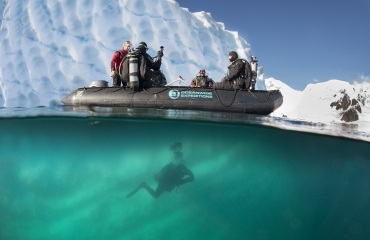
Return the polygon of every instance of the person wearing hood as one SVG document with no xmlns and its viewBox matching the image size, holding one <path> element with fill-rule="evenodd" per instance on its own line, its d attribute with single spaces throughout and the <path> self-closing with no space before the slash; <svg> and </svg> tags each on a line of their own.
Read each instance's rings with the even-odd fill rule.
<svg viewBox="0 0 370 240">
<path fill-rule="evenodd" d="M 138 75 L 139 79 L 140 87 L 150 87 L 156 85 L 153 81 L 153 79 L 157 79 L 158 75 L 162 79 L 164 78 L 163 82 L 157 84 L 162 85 L 166 84 L 165 82 L 165 78 L 163 74 L 160 70 L 161 64 L 161 59 L 163 56 L 163 51 L 158 51 L 157 57 L 151 57 L 147 52 L 148 48 L 146 42 L 140 42 L 137 47 L 135 51 L 127 55 L 129 57 L 134 54 L 138 59 Z M 123 81 L 128 82 L 129 80 L 129 61 L 125 61 L 123 67 Z"/>
<path fill-rule="evenodd" d="M 210 88 L 213 86 L 214 82 L 212 79 L 212 78 L 209 77 L 204 68 L 201 68 L 199 72 L 190 83 L 190 86 L 193 87 L 197 87 Z"/>
<path fill-rule="evenodd" d="M 188 169 L 183 163 L 175 164 L 171 162 L 162 168 L 160 172 L 154 175 L 154 178 L 158 183 L 156 190 L 152 189 L 146 182 L 143 182 L 136 188 L 128 194 L 127 193 L 126 198 L 129 198 L 136 194 L 143 187 L 152 197 L 157 198 L 165 191 L 170 192 L 176 187 L 177 188 L 185 183 L 194 182 L 194 175 L 191 170 Z"/>
<path fill-rule="evenodd" d="M 170 146 L 170 150 L 174 153 L 174 162 L 171 162 L 163 167 L 158 173 L 154 175 L 154 178 L 158 183 L 156 190 L 153 189 L 144 182 L 143 182 L 136 188 L 125 196 L 128 198 L 132 197 L 135 194 L 143 187 L 152 197 L 157 198 L 165 191 L 170 192 L 176 187 L 177 188 L 182 185 L 190 182 L 194 182 L 194 175 L 192 171 L 185 166 L 185 162 L 183 159 L 182 146 L 182 142 L 177 142 Z"/>
<path fill-rule="evenodd" d="M 148 54 L 147 53 L 148 48 L 146 43 L 144 42 L 140 42 L 137 47 L 136 49 L 137 49 L 136 51 L 141 53 L 143 55 L 147 65 L 149 68 L 150 69 L 157 71 L 160 69 L 161 65 L 161 59 L 163 56 L 163 52 L 161 52 L 159 51 L 157 56 L 156 57 L 152 57 Z"/>
<path fill-rule="evenodd" d="M 245 87 L 245 80 L 243 75 L 245 72 L 245 64 L 242 59 L 238 59 L 238 54 L 234 51 L 230 51 L 228 55 L 228 56 L 230 63 L 228 66 L 228 74 L 219 82 L 214 84 L 214 88 L 229 89 L 244 89 Z"/>
</svg>

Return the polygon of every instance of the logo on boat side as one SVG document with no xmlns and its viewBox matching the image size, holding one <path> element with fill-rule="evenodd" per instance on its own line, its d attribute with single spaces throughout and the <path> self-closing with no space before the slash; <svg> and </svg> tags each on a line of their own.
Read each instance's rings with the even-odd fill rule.
<svg viewBox="0 0 370 240">
<path fill-rule="evenodd" d="M 177 99 L 181 97 L 182 98 L 206 98 L 211 99 L 213 98 L 212 93 L 213 92 L 201 91 L 186 91 L 172 90 L 168 92 L 170 99 Z"/>
<path fill-rule="evenodd" d="M 170 90 L 169 93 L 168 92 L 170 98 L 172 99 L 176 99 L 180 97 L 180 91 L 176 90 Z"/>
<path fill-rule="evenodd" d="M 77 97 L 81 97 L 82 96 L 84 91 L 77 91 L 76 95 Z"/>
</svg>

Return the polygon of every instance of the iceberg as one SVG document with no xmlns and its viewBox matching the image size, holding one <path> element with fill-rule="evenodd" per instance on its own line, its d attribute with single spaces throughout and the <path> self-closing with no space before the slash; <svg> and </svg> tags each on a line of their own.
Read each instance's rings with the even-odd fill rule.
<svg viewBox="0 0 370 240">
<path fill-rule="evenodd" d="M 188 83 L 201 68 L 205 68 L 211 77 L 216 81 L 220 81 L 227 71 L 228 60 L 227 56 L 229 51 L 236 50 L 241 58 L 251 59 L 251 46 L 236 32 L 226 30 L 224 24 L 215 21 L 209 13 L 203 12 L 191 13 L 185 8 L 180 7 L 177 2 L 172 0 L 130 1 L 123 0 L 115 1 L 61 1 L 55 0 L 43 1 L 39 0 L 31 1 L 13 0 L 15 1 L 0 1 L 1 26 L 0 31 L 0 107 L 25 107 L 48 106 L 59 104 L 60 100 L 76 88 L 87 86 L 94 80 L 107 80 L 111 85 L 110 68 L 111 58 L 115 51 L 121 49 L 123 41 L 130 40 L 135 45 L 144 40 L 149 46 L 148 53 L 153 56 L 158 51 L 160 46 L 164 45 L 164 53 L 162 69 L 169 83 L 181 75 Z"/>
</svg>

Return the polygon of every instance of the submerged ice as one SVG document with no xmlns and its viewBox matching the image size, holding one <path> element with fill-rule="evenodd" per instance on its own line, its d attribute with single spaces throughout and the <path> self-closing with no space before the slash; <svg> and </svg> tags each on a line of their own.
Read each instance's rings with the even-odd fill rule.
<svg viewBox="0 0 370 240">
<path fill-rule="evenodd" d="M 369 142 L 284 130 L 250 124 L 226 124 L 192 121 L 120 118 L 54 118 L 38 118 L 0 119 L 0 239 L 190 239 L 274 239 L 278 240 L 295 239 L 342 239 L 346 235 L 348 239 L 369 239 L 368 223 L 370 219 L 369 195 L 367 189 L 370 183 Z M 125 197 L 142 182 L 155 189 L 158 183 L 153 177 L 170 162 L 177 164 L 183 162 L 195 175 L 194 182 L 184 184 L 170 192 L 165 192 L 156 200 L 142 188 L 131 198 Z"/>
</svg>

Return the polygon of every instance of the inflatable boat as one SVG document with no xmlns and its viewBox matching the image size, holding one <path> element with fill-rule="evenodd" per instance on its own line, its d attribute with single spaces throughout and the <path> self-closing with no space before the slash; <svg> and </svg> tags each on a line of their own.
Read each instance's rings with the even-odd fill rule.
<svg viewBox="0 0 370 240">
<path fill-rule="evenodd" d="M 69 106 L 83 106 L 92 107 L 96 106 L 105 107 L 153 108 L 158 109 L 172 109 L 195 110 L 218 112 L 240 113 L 251 114 L 267 115 L 271 113 L 281 106 L 283 102 L 283 96 L 279 90 L 264 91 L 260 90 L 253 91 L 249 90 L 231 90 L 182 86 L 161 86 L 134 90 L 128 87 L 86 87 L 77 89 L 61 100 L 62 103 Z"/>
</svg>

